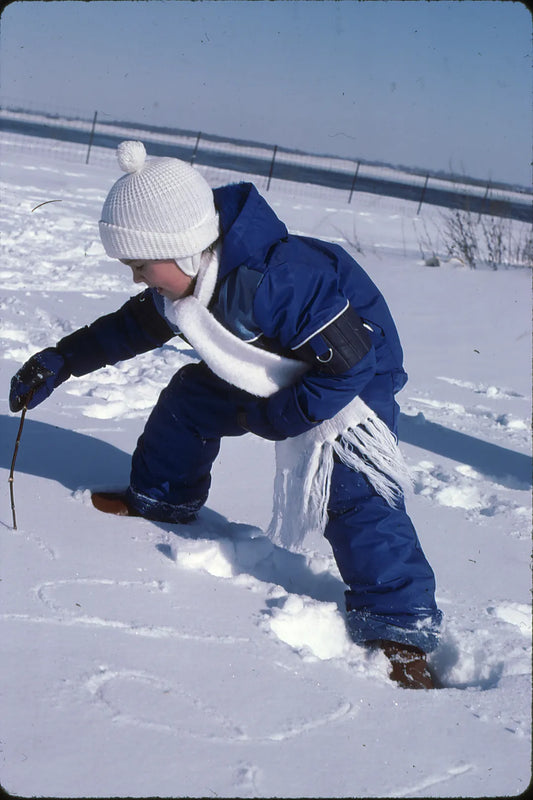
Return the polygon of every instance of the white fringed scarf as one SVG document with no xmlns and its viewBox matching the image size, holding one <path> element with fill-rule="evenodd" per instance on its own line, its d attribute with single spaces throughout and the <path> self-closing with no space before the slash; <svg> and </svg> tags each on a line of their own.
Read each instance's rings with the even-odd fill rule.
<svg viewBox="0 0 533 800">
<path fill-rule="evenodd" d="M 350 468 L 365 475 L 378 493 L 391 505 L 396 505 L 412 482 L 407 466 L 399 450 L 396 439 L 388 427 L 359 397 L 355 398 L 333 417 L 320 423 L 305 433 L 276 443 L 276 474 L 274 484 L 273 514 L 268 533 L 275 542 L 287 548 L 297 550 L 307 534 L 323 534 L 327 522 L 327 508 L 335 454 Z M 280 389 L 292 384 L 310 368 L 308 364 L 265 351 L 241 340 L 221 325 L 207 309 L 214 290 L 218 271 L 219 249 L 203 255 L 193 295 L 173 302 L 165 298 L 165 313 L 168 319 L 177 326 L 212 371 L 225 381 L 259 397 L 268 397 Z"/>
</svg>

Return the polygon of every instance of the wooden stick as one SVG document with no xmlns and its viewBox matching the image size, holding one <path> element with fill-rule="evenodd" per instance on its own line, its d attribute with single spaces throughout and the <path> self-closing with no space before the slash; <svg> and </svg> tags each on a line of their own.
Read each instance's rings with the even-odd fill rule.
<svg viewBox="0 0 533 800">
<path fill-rule="evenodd" d="M 17 530 L 16 516 L 14 494 L 14 470 L 23 428 L 25 418 L 27 410 L 27 405 L 30 401 L 33 394 L 33 390 L 29 395 L 23 408 L 12 460 L 9 478 L 11 505 L 13 520 L 13 529 Z"/>
</svg>

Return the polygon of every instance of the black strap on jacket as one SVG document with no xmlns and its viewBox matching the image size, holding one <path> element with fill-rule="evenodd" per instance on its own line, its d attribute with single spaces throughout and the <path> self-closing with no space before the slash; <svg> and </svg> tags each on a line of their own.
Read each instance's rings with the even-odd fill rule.
<svg viewBox="0 0 533 800">
<path fill-rule="evenodd" d="M 323 374 L 336 375 L 345 372 L 354 366 L 370 351 L 372 344 L 368 331 L 367 323 L 363 321 L 352 306 L 348 305 L 344 311 L 330 323 L 300 346 L 293 351 L 296 357 L 311 364 L 313 369 Z"/>
</svg>

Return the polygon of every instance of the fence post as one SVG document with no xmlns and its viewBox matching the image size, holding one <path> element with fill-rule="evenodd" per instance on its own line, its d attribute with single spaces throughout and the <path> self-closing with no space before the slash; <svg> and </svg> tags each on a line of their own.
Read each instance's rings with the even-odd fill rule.
<svg viewBox="0 0 533 800">
<path fill-rule="evenodd" d="M 358 161 L 357 164 L 350 191 L 348 203 L 351 203 L 352 196 L 354 191 L 355 184 L 357 179 L 358 173 L 360 166 L 360 161 Z"/>
<path fill-rule="evenodd" d="M 192 167 L 194 161 L 195 161 L 198 150 L 200 139 L 202 134 L 200 131 L 197 136 L 194 150 L 192 155 L 190 163 Z"/>
<path fill-rule="evenodd" d="M 485 202 L 487 199 L 489 193 L 490 187 L 490 179 L 487 184 L 485 192 L 481 206 L 481 209 L 478 218 L 478 223 L 480 222 L 482 214 L 487 212 L 486 211 L 485 206 Z"/>
<path fill-rule="evenodd" d="M 95 111 L 93 119 L 91 131 L 89 141 L 87 154 L 86 159 L 86 164 L 90 163 L 89 162 L 89 158 L 92 145 L 93 141 L 96 123 L 97 117 L 97 111 Z"/>
<path fill-rule="evenodd" d="M 273 155 L 271 163 L 266 190 L 268 191 L 270 186 L 271 179 L 273 174 L 274 164 L 277 152 L 278 147 L 276 144 L 274 147 Z"/>
<path fill-rule="evenodd" d="M 419 215 L 420 210 L 423 203 L 427 186 L 429 178 L 429 174 L 426 174 L 425 182 L 423 188 L 418 207 L 417 211 L 417 215 Z"/>
</svg>

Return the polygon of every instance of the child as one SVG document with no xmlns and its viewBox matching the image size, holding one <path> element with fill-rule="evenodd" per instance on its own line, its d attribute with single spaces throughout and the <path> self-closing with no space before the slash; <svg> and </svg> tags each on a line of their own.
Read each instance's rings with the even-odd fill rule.
<svg viewBox="0 0 533 800">
<path fill-rule="evenodd" d="M 425 655 L 437 646 L 441 613 L 435 605 L 435 579 L 405 508 L 401 486 L 403 467 L 396 445 L 398 407 L 394 396 L 407 381 L 398 334 L 384 298 L 361 267 L 340 246 L 290 234 L 252 184 L 227 185 L 212 191 L 197 170 L 174 158 L 148 159 L 142 142 L 122 142 L 118 149 L 118 161 L 125 174 L 113 185 L 103 206 L 100 233 L 106 253 L 132 268 L 133 280 L 149 287 L 117 310 L 33 356 L 12 378 L 10 410 L 35 407 L 71 375 L 78 376 L 156 348 L 180 332 L 191 343 L 203 361 L 181 368 L 162 392 L 133 454 L 129 487 L 122 492 L 95 492 L 93 502 L 99 511 L 183 524 L 193 519 L 208 497 L 211 469 L 223 436 L 239 436 L 248 431 L 276 442 L 278 468 L 273 526 L 282 544 L 300 540 L 310 528 L 324 531 L 346 585 L 347 627 L 354 642 L 383 649 L 392 664 L 391 678 L 407 688 L 434 688 Z"/>
</svg>

